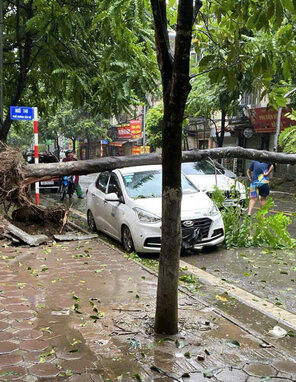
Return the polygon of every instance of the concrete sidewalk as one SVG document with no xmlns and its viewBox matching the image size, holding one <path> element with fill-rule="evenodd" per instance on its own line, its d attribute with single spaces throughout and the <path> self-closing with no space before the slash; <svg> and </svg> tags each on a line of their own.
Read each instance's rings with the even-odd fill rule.
<svg viewBox="0 0 296 382">
<path fill-rule="evenodd" d="M 154 274 L 133 261 L 126 258 L 122 252 L 98 239 L 87 242 L 73 242 L 60 245 L 54 244 L 37 248 L 0 248 L 0 381 L 61 381 L 65 380 L 82 382 L 113 381 L 219 381 L 223 382 L 296 381 L 296 360 L 273 341 L 272 345 L 221 314 L 212 306 L 193 295 L 180 291 L 179 303 L 180 331 L 179 336 L 154 336 L 153 329 L 157 279 Z"/>
</svg>

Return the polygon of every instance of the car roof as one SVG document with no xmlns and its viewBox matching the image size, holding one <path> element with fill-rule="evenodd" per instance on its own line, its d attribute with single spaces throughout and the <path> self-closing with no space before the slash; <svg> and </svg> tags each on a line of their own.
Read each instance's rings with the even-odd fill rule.
<svg viewBox="0 0 296 382">
<path fill-rule="evenodd" d="M 162 170 L 162 165 L 142 165 L 144 166 L 139 166 L 127 167 L 119 169 L 116 169 L 123 175 L 138 172 L 149 171 Z"/>
</svg>

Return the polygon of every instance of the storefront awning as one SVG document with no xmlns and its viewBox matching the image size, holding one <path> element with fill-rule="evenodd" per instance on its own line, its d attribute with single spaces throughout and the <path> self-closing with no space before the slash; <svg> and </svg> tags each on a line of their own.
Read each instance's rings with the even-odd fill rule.
<svg viewBox="0 0 296 382">
<path fill-rule="evenodd" d="M 117 140 L 119 141 L 114 141 L 109 143 L 109 146 L 120 147 L 121 147 L 125 144 L 129 142 L 127 141 L 121 141 Z"/>
</svg>

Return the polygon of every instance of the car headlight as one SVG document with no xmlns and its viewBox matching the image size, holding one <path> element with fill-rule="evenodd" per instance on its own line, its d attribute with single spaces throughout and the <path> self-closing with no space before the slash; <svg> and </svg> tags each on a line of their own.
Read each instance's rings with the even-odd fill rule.
<svg viewBox="0 0 296 382">
<path fill-rule="evenodd" d="M 215 216 L 220 213 L 218 207 L 217 208 L 216 204 L 213 203 L 211 206 L 208 214 L 210 215 L 208 216 Z"/>
<path fill-rule="evenodd" d="M 141 209 L 137 207 L 132 209 L 137 213 L 138 218 L 141 222 L 150 223 L 158 223 L 162 220 L 161 219 L 160 217 L 149 212 Z"/>
</svg>

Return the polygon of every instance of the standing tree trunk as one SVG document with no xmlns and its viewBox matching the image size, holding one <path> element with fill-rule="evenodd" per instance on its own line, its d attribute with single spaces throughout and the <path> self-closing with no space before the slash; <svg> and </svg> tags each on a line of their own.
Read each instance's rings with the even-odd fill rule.
<svg viewBox="0 0 296 382">
<path fill-rule="evenodd" d="M 59 136 L 57 133 L 57 136 L 55 140 L 56 150 L 57 155 L 59 162 L 60 160 L 60 151 L 59 140 Z"/>
<path fill-rule="evenodd" d="M 224 141 L 225 129 L 226 115 L 226 111 L 223 109 L 221 112 L 221 130 L 219 134 L 216 126 L 216 135 L 217 143 L 218 147 L 223 147 Z"/>
<path fill-rule="evenodd" d="M 73 146 L 72 150 L 75 154 L 76 152 L 76 138 L 72 138 L 71 137 Z"/>
<path fill-rule="evenodd" d="M 181 201 L 182 197 L 181 182 L 182 138 L 182 125 L 187 97 L 191 88 L 189 81 L 189 70 L 192 29 L 195 16 L 202 5 L 200 1 L 195 1 L 195 10 L 193 6 L 193 0 L 179 0 L 174 57 L 173 58 L 170 50 L 167 26 L 166 7 L 166 2 L 162 0 L 151 0 L 155 27 L 155 36 L 159 68 L 161 73 L 163 89 L 164 113 L 162 135 L 163 139 L 162 150 L 163 177 L 162 184 L 162 244 L 159 262 L 159 270 L 157 294 L 157 302 L 155 320 L 155 329 L 156 333 L 176 334 L 178 330 L 178 286 L 179 264 L 181 245 Z"/>
<path fill-rule="evenodd" d="M 3 124 L 0 125 L 0 141 L 5 142 L 7 141 L 7 137 L 12 123 L 12 121 L 7 117 L 3 123 Z"/>
</svg>

